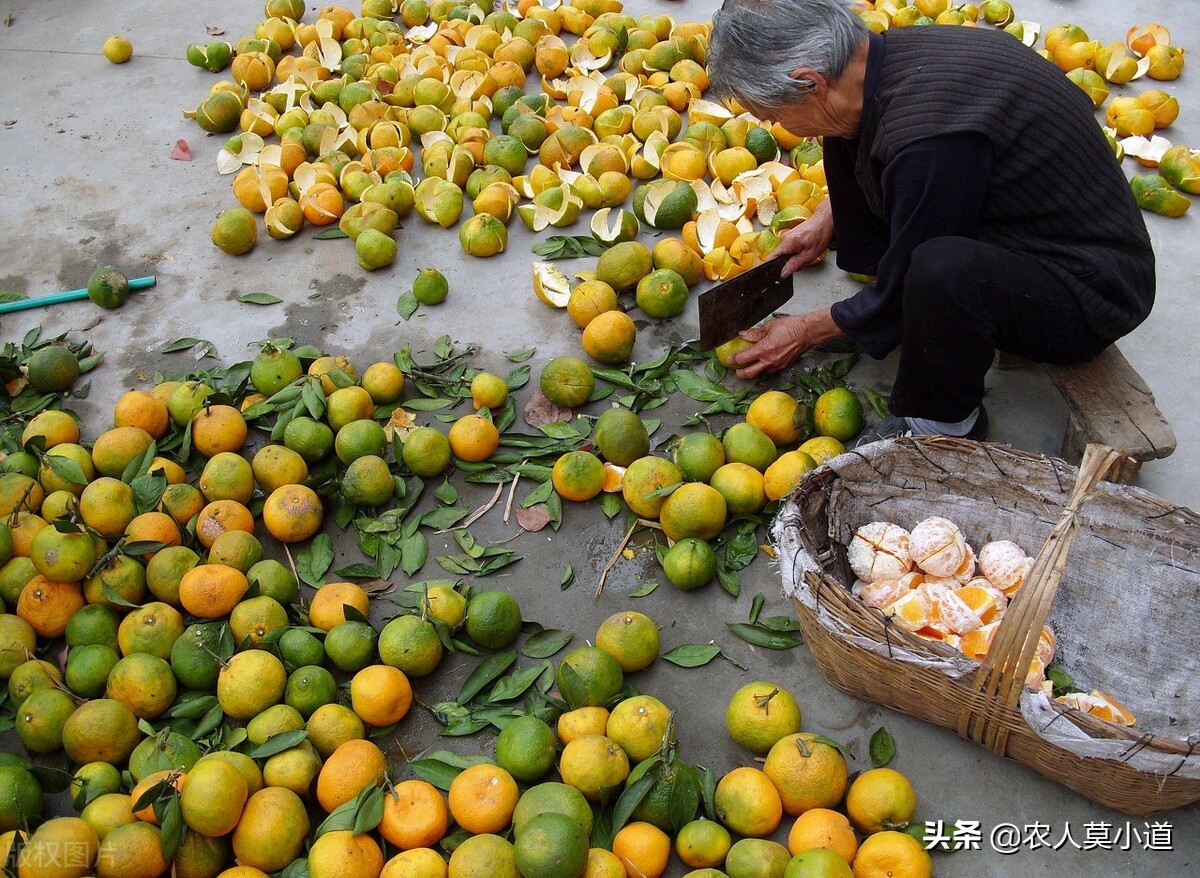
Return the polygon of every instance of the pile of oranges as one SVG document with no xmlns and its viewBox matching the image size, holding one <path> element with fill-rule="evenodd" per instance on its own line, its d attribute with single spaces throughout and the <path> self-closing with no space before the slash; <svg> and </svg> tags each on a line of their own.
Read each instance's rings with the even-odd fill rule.
<svg viewBox="0 0 1200 878">
<path fill-rule="evenodd" d="M 794 830 L 791 851 L 765 839 L 789 815 L 836 806 L 846 789 L 845 760 L 831 744 L 800 731 L 799 708 L 784 712 L 778 686 L 735 698 L 728 717 L 734 739 L 769 758 L 764 770 L 739 767 L 702 799 L 694 769 L 679 762 L 671 709 L 656 697 L 629 693 L 624 678 L 647 667 L 659 654 L 658 627 L 642 613 L 620 612 L 596 631 L 596 645 L 570 650 L 559 661 L 554 683 L 566 706 L 510 719 L 497 739 L 495 763 L 475 758 L 461 772 L 401 780 L 375 739 L 395 732 L 416 703 L 415 683 L 436 672 L 453 636 L 489 650 L 510 648 L 522 632 L 521 609 L 508 592 L 432 584 L 414 608 L 376 627 L 371 592 L 352 582 L 330 582 L 303 597 L 288 545 L 310 552 L 331 501 L 362 510 L 386 508 L 402 475 L 436 476 L 461 462 L 487 463 L 502 441 L 492 414 L 513 406 L 505 380 L 489 373 L 463 373 L 475 411 L 442 428 L 418 425 L 402 405 L 408 378 L 395 362 L 379 361 L 360 371 L 346 358 L 268 344 L 252 362 L 124 393 L 113 407 L 112 422 L 88 441 L 75 415 L 49 407 L 20 427 L 20 447 L 0 460 L 0 598 L 13 612 L 0 614 L 0 671 L 16 707 L 15 732 L 32 758 L 64 754 L 72 771 L 71 798 L 80 816 L 41 820 L 45 803 L 35 764 L 15 755 L 0 764 L 0 852 L 13 852 L 22 875 L 71 847 L 83 874 L 157 877 L 172 867 L 177 874 L 249 876 L 305 866 L 310 876 L 543 876 L 662 875 L 674 851 L 689 865 L 759 858 L 785 861 L 818 845 L 817 836 Z M 669 500 L 635 488 L 639 460 L 651 461 L 644 425 L 633 412 L 614 408 L 597 422 L 596 439 L 611 460 L 635 455 L 618 486 L 642 516 L 660 506 L 679 548 L 689 521 L 705 515 L 702 502 L 674 516 Z M 795 419 L 796 400 L 764 395 L 739 428 L 755 432 L 729 447 L 755 449 L 759 432 Z M 595 813 L 650 774 L 653 782 L 614 833 L 593 837 Z M 862 845 L 924 864 L 928 859 L 916 838 Z M 683 452 L 681 466 L 707 466 L 713 447 Z M 838 855 L 846 869 L 853 856 L 854 829 L 843 830 Z M 687 784 L 692 803 L 685 814 L 670 804 L 677 784 Z M 570 497 L 571 472 L 555 466 L 552 483 Z M 816 791 L 812 800 L 794 798 L 805 784 Z M 692 820 L 703 802 L 710 819 Z"/>
</svg>

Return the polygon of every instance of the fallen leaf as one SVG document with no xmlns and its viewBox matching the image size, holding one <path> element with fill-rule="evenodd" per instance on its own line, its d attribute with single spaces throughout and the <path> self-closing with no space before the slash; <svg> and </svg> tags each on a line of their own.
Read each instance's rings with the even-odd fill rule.
<svg viewBox="0 0 1200 878">
<path fill-rule="evenodd" d="M 216 26 L 206 26 L 206 33 L 213 36 L 222 35 L 226 32 L 222 27 Z"/>
<path fill-rule="evenodd" d="M 571 409 L 558 406 L 550 401 L 539 388 L 534 394 L 526 405 L 523 413 L 525 421 L 529 426 L 536 427 L 555 422 L 564 422 L 569 423 L 573 417 L 573 413 Z"/>
<path fill-rule="evenodd" d="M 170 158 L 175 160 L 188 161 L 192 161 L 192 154 L 189 145 L 185 139 L 177 140 L 173 149 L 170 154 Z"/>
<path fill-rule="evenodd" d="M 14 126 L 18 121 L 14 119 L 12 120 L 4 120 L 3 125 L 7 128 Z"/>
<path fill-rule="evenodd" d="M 517 522 L 525 531 L 536 532 L 544 528 L 550 521 L 550 516 L 544 507 L 537 506 L 526 508 L 518 507 L 516 511 Z"/>
</svg>

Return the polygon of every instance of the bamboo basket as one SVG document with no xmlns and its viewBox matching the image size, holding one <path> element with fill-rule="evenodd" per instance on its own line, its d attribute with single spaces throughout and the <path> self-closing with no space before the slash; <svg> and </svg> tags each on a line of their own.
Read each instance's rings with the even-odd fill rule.
<svg viewBox="0 0 1200 878">
<path fill-rule="evenodd" d="M 1200 800 L 1200 529 L 1200 516 L 1135 488 L 1100 481 L 1120 456 L 1110 449 L 1090 445 L 1078 471 L 1064 462 L 995 445 L 937 437 L 881 441 L 831 460 L 802 480 L 776 520 L 774 531 L 785 594 L 794 600 L 802 630 L 825 679 L 845 692 L 924 719 L 1030 767 L 1095 802 L 1140 817 Z M 1030 553 L 1041 545 L 1029 575 L 1012 600 L 984 662 L 978 664 L 947 644 L 910 634 L 855 598 L 845 548 L 857 527 L 875 520 L 892 520 L 907 528 L 929 515 L 943 515 L 959 524 L 973 547 L 994 539 L 1014 539 Z M 1139 721 L 1135 728 L 1114 725 L 1067 707 L 1024 685 L 1042 629 L 1049 619 L 1059 639 L 1056 659 L 1073 673 L 1082 689 L 1102 688 L 1130 706 Z"/>
</svg>

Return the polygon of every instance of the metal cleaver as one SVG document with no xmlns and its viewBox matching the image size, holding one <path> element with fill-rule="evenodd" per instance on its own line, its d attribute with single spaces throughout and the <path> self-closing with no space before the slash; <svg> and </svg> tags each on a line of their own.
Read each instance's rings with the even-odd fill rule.
<svg viewBox="0 0 1200 878">
<path fill-rule="evenodd" d="M 700 346 L 705 349 L 712 349 L 736 336 L 739 332 L 752 326 L 773 312 L 790 299 L 793 293 L 792 277 L 780 280 L 780 272 L 791 254 L 782 254 L 719 284 L 700 295 L 699 303 Z"/>
</svg>

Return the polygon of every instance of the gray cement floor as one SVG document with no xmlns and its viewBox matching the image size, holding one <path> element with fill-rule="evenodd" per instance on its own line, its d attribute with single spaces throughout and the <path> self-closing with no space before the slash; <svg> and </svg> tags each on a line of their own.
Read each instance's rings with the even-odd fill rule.
<svg viewBox="0 0 1200 878">
<path fill-rule="evenodd" d="M 110 314 L 82 302 L 0 318 L 0 337 L 13 341 L 39 322 L 50 333 L 81 329 L 107 356 L 79 410 L 91 425 L 102 422 L 121 391 L 146 385 L 155 369 L 176 373 L 198 366 L 184 354 L 161 355 L 162 346 L 183 335 L 212 340 L 224 364 L 250 358 L 254 340 L 283 334 L 367 364 L 408 343 L 420 351 L 442 334 L 482 345 L 478 366 L 501 370 L 505 353 L 536 344 L 535 368 L 557 354 L 578 352 L 578 337 L 565 319 L 534 300 L 529 290 L 530 232 L 513 222 L 508 252 L 488 261 L 466 257 L 452 232 L 434 232 L 413 214 L 399 233 L 400 256 L 393 268 L 369 275 L 359 269 L 348 241 L 311 241 L 311 228 L 289 243 L 262 239 L 253 254 L 235 259 L 216 250 L 207 238 L 216 213 L 233 204 L 229 177 L 217 177 L 214 158 L 225 137 L 207 137 L 179 111 L 197 104 L 215 80 L 183 60 L 186 43 L 208 41 L 205 25 L 221 26 L 232 41 L 253 30 L 260 3 L 60 2 L 4 0 L 0 30 L 0 180 L 1 289 L 40 294 L 82 286 L 95 266 L 113 262 L 132 276 L 155 274 L 159 284 Z M 857 755 L 852 768 L 868 766 L 867 742 L 873 730 L 886 725 L 898 743 L 897 767 L 914 779 L 925 819 L 979 820 L 985 832 L 984 851 L 937 858 L 934 871 L 941 876 L 1119 875 L 1152 878 L 1195 874 L 1200 856 L 1200 811 L 1195 806 L 1164 815 L 1172 827 L 1172 851 L 1036 850 L 1005 857 L 988 849 L 986 832 L 1000 823 L 1048 823 L 1055 843 L 1066 829 L 1082 844 L 1088 823 L 1126 827 L 1125 816 L 1099 808 L 1028 770 L 917 721 L 843 695 L 822 681 L 806 648 L 780 653 L 755 650 L 725 632 L 723 621 L 744 619 L 754 594 L 766 594 L 769 612 L 786 613 L 775 572 L 761 558 L 748 572 L 743 596 L 735 602 L 715 587 L 686 596 L 665 585 L 645 599 L 626 596 L 657 570 L 648 551 L 616 568 L 603 599 L 593 602 L 590 589 L 621 534 L 593 508 L 570 508 L 562 532 L 525 536 L 515 544 L 526 559 L 497 582 L 517 594 L 528 616 L 590 640 L 603 617 L 634 606 L 663 624 L 663 647 L 715 639 L 749 671 L 719 661 L 699 671 L 659 663 L 634 681 L 678 710 L 684 757 L 723 772 L 748 761 L 729 741 L 721 720 L 727 697 L 751 679 L 776 679 L 796 692 L 807 726 L 845 741 Z M 1159 262 L 1159 301 L 1147 323 L 1122 343 L 1122 350 L 1150 384 L 1180 440 L 1175 456 L 1145 467 L 1138 484 L 1177 503 L 1200 506 L 1197 431 L 1195 216 L 1172 220 L 1146 215 Z M 989 377 L 993 438 L 1037 451 L 1056 452 L 1067 416 L 1046 379 L 1018 369 Z M 1104 42 L 1119 40 L 1134 20 L 1164 22 L 1189 52 L 1200 46 L 1200 24 L 1182 5 L 1165 0 L 1072 2 L 1020 0 L 1018 16 L 1044 25 L 1073 21 Z M 393 303 L 417 271 L 435 265 L 451 279 L 450 303 L 399 324 Z M 1190 69 L 1166 88 L 1180 97 L 1183 115 L 1165 134 L 1175 143 L 1200 143 L 1200 73 Z M 394 758 L 445 745 L 465 750 L 491 745 L 486 737 L 446 742 L 426 714 L 403 726 Z M 823 306 L 853 289 L 831 265 L 800 277 L 794 309 Z M 695 304 L 676 322 L 642 328 L 634 358 L 645 358 L 695 333 Z M 706 18 L 717 5 L 713 0 L 630 0 L 629 12 L 668 12 L 680 20 Z M 430 703 L 452 694 L 471 665 L 457 661 L 419 692 Z M 111 66 L 98 53 L 109 33 L 126 34 L 136 47 L 131 64 Z M 886 392 L 893 364 L 861 363 L 851 379 Z M 493 513 L 476 528 L 481 538 L 504 539 L 516 532 Z M 273 293 L 285 301 L 270 308 L 239 304 L 236 297 L 254 291 Z M 560 593 L 557 580 L 566 560 L 579 572 L 577 585 Z M 178 138 L 186 138 L 195 157 L 189 164 L 167 157 Z"/>
</svg>

